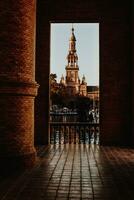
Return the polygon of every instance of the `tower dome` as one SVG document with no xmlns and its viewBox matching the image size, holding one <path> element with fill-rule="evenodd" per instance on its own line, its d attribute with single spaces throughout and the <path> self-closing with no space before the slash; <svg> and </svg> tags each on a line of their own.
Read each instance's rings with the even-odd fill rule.
<svg viewBox="0 0 134 200">
<path fill-rule="evenodd" d="M 76 39 L 74 33 L 74 28 L 72 28 L 72 34 L 70 38 L 70 41 L 76 41 Z"/>
</svg>

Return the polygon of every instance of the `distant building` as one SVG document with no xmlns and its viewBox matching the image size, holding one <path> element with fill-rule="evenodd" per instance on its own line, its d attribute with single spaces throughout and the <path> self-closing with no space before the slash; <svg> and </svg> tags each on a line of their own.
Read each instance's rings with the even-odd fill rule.
<svg viewBox="0 0 134 200">
<path fill-rule="evenodd" d="M 87 96 L 87 84 L 85 80 L 85 76 L 83 75 L 82 81 L 79 87 L 79 94 L 82 96 Z"/>
<path fill-rule="evenodd" d="M 97 86 L 87 86 L 87 97 L 90 98 L 91 101 L 92 99 L 93 105 L 92 107 L 95 108 L 97 107 L 98 109 L 99 105 L 99 87 Z"/>
<path fill-rule="evenodd" d="M 97 86 L 87 86 L 87 96 L 91 99 L 99 100 L 99 87 Z"/>
<path fill-rule="evenodd" d="M 59 83 L 56 82 L 55 87 L 55 88 L 58 87 L 60 88 L 61 86 L 62 85 L 67 94 L 72 95 L 70 96 L 77 95 L 84 96 L 89 98 L 94 101 L 92 102 L 99 101 L 99 87 L 97 86 L 87 86 L 87 84 L 85 76 L 83 74 L 82 80 L 80 80 L 79 75 L 78 57 L 76 51 L 76 38 L 74 34 L 74 29 L 72 26 L 71 35 L 69 41 L 69 49 L 67 57 L 67 64 L 65 68 L 66 72 L 66 76 L 65 77 L 62 75 Z"/>
<path fill-rule="evenodd" d="M 81 80 L 80 80 L 78 72 L 79 72 L 78 59 L 78 57 L 76 51 L 76 38 L 74 34 L 74 28 L 72 28 L 71 36 L 69 42 L 69 51 L 67 56 L 67 60 L 68 62 L 66 68 L 65 67 L 66 73 L 66 77 L 64 78 L 63 74 L 60 81 L 60 83 L 66 86 L 66 91 L 67 89 L 68 94 L 73 95 L 74 95 L 78 94 L 83 96 L 87 96 L 87 85 L 84 74 L 81 82 Z"/>
</svg>

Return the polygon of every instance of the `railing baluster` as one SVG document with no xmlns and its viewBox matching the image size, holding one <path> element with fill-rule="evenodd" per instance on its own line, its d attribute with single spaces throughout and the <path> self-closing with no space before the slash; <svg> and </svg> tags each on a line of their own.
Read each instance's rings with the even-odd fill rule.
<svg viewBox="0 0 134 200">
<path fill-rule="evenodd" d="M 90 130 L 90 126 L 88 124 L 88 144 L 90 144 L 91 137 Z"/>
<path fill-rule="evenodd" d="M 83 126 L 83 142 L 85 145 L 86 141 L 86 128 L 84 124 Z"/>
<path fill-rule="evenodd" d="M 53 128 L 51 124 L 50 125 L 50 142 L 52 145 L 53 141 L 52 143 L 53 137 Z"/>
<path fill-rule="evenodd" d="M 76 144 L 76 136 L 77 126 L 74 126 L 74 144 Z"/>
<path fill-rule="evenodd" d="M 94 133 L 93 128 L 94 127 L 90 126 L 90 143 L 93 143 L 94 137 Z"/>
<path fill-rule="evenodd" d="M 77 143 L 91 143 L 98 144 L 99 142 L 99 124 L 97 124 L 86 122 L 50 122 L 50 142 L 54 144 L 72 143 L 76 144 Z"/>
<path fill-rule="evenodd" d="M 99 126 L 96 126 L 96 144 L 99 144 Z"/>
<path fill-rule="evenodd" d="M 69 141 L 69 128 L 67 124 L 66 129 L 66 143 L 70 142 Z"/>
<path fill-rule="evenodd" d="M 81 142 L 81 131 L 80 133 L 81 129 L 79 125 L 78 128 L 78 138 L 79 136 L 78 141 L 79 145 Z"/>
<path fill-rule="evenodd" d="M 94 127 L 94 128 L 94 143 L 95 145 L 97 140 L 96 127 Z"/>
<path fill-rule="evenodd" d="M 71 138 L 72 130 L 72 126 L 68 126 L 69 128 L 69 144 L 71 144 Z"/>
<path fill-rule="evenodd" d="M 59 144 L 61 144 L 61 126 L 58 126 L 59 139 Z"/>
<path fill-rule="evenodd" d="M 54 125 L 54 144 L 56 144 L 56 127 Z"/>
<path fill-rule="evenodd" d="M 64 126 L 64 144 L 68 143 L 67 142 L 67 128 L 68 127 Z"/>
</svg>

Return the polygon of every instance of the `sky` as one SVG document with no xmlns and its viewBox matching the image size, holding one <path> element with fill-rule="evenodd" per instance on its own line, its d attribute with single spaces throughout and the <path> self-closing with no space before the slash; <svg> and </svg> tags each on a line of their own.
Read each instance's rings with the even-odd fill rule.
<svg viewBox="0 0 134 200">
<path fill-rule="evenodd" d="M 74 33 L 76 38 L 76 48 L 78 57 L 79 75 L 80 79 L 82 78 L 83 74 L 85 75 L 87 84 L 90 85 L 99 85 L 99 23 L 74 23 L 73 25 L 74 29 Z M 59 83 L 62 73 L 65 77 L 66 71 L 65 73 L 65 68 L 67 64 L 67 60 L 66 58 L 68 54 L 69 46 L 69 39 L 71 35 L 72 24 L 70 23 L 51 23 L 51 42 L 50 47 L 51 45 L 50 52 L 50 73 L 56 73 L 57 75 L 57 80 Z"/>
</svg>

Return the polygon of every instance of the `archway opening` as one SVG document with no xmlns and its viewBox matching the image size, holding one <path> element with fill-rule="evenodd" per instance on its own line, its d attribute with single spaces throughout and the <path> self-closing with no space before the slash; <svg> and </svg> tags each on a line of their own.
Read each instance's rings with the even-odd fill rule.
<svg viewBox="0 0 134 200">
<path fill-rule="evenodd" d="M 99 126 L 99 104 L 100 100 L 99 95 L 99 23 L 51 23 L 50 55 L 50 105 L 49 112 L 50 134 L 50 143 L 61 143 L 59 144 L 68 143 L 92 143 L 99 144 L 99 133 L 100 135 Z"/>
</svg>

